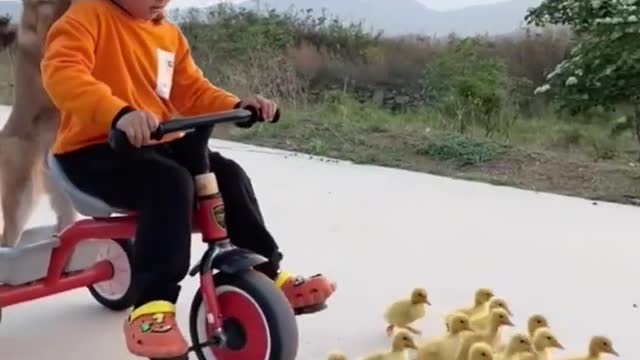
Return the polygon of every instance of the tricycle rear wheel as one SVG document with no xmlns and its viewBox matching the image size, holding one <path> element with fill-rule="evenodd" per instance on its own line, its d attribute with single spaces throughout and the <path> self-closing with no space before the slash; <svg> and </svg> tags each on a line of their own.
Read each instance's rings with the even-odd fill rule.
<svg viewBox="0 0 640 360">
<path fill-rule="evenodd" d="M 262 274 L 252 269 L 248 269 L 234 274 L 230 274 L 219 272 L 213 276 L 227 343 L 225 348 L 213 346 L 198 347 L 198 345 L 210 340 L 210 335 L 208 331 L 202 294 L 199 288 L 193 300 L 190 313 L 190 334 L 196 356 L 200 360 L 295 360 L 298 349 L 298 330 L 295 316 L 284 294 L 275 286 L 274 282 Z"/>
<path fill-rule="evenodd" d="M 112 279 L 91 285 L 88 288 L 90 293 L 100 304 L 113 311 L 122 311 L 128 309 L 133 306 L 135 299 L 135 289 L 132 282 L 132 269 L 134 242 L 130 239 L 116 239 L 112 240 L 104 240 L 110 242 L 106 248 L 106 253 L 101 253 L 98 257 L 97 261 L 109 260 L 114 270 L 114 275 Z"/>
</svg>

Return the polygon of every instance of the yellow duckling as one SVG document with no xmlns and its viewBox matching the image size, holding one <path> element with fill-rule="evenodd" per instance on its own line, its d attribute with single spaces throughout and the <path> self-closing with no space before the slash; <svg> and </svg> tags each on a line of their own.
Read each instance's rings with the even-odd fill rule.
<svg viewBox="0 0 640 360">
<path fill-rule="evenodd" d="M 407 357 L 406 352 L 407 349 L 418 349 L 413 338 L 409 332 L 405 330 L 400 330 L 394 335 L 392 343 L 392 348 L 390 352 L 383 352 L 375 353 L 364 357 L 360 360 L 406 360 Z"/>
<path fill-rule="evenodd" d="M 348 360 L 347 355 L 341 352 L 335 351 L 336 352 L 331 352 L 328 357 L 327 360 Z"/>
<path fill-rule="evenodd" d="M 494 360 L 494 354 L 492 349 L 490 345 L 483 342 L 479 342 L 474 344 L 473 344 L 469 350 L 467 355 L 469 360 Z"/>
<path fill-rule="evenodd" d="M 461 336 L 464 332 L 471 331 L 469 324 L 469 319 L 467 315 L 463 313 L 454 313 L 447 317 L 449 320 L 448 327 L 448 331 L 446 335 L 437 338 L 431 339 L 426 342 L 421 346 L 419 346 L 415 360 L 446 360 L 453 359 L 457 353 L 461 340 Z"/>
<path fill-rule="evenodd" d="M 562 350 L 564 349 L 563 345 L 559 342 L 554 334 L 547 328 L 540 328 L 535 331 L 532 342 L 534 351 L 531 353 L 525 353 L 520 356 L 520 360 L 552 360 L 551 350 L 555 348 Z"/>
<path fill-rule="evenodd" d="M 474 343 L 483 342 L 489 344 L 493 350 L 500 342 L 501 333 L 500 331 L 503 326 L 515 326 L 511 320 L 507 311 L 501 308 L 496 308 L 491 311 L 490 325 L 488 329 L 481 331 L 475 331 L 470 334 L 464 334 L 460 349 L 458 353 L 457 360 L 468 360 L 469 350 Z"/>
<path fill-rule="evenodd" d="M 612 341 L 608 338 L 604 336 L 593 336 L 590 342 L 588 354 L 584 356 L 574 357 L 568 358 L 564 360 L 599 360 L 602 358 L 602 354 L 609 354 L 614 356 L 619 357 L 619 355 L 616 350 L 613 349 Z"/>
<path fill-rule="evenodd" d="M 549 328 L 550 326 L 548 321 L 546 317 L 540 314 L 534 314 L 529 317 L 527 325 L 529 337 L 532 340 L 536 330 L 540 329 L 541 328 Z"/>
<path fill-rule="evenodd" d="M 513 315 L 507 303 L 504 299 L 497 297 L 493 297 L 488 303 L 488 309 L 486 312 L 478 314 L 470 318 L 470 325 L 473 330 L 483 330 L 488 328 L 491 316 L 491 311 L 494 309 L 503 309 L 507 312 L 509 316 L 513 316 Z"/>
<path fill-rule="evenodd" d="M 540 328 L 549 328 L 549 324 L 547 319 L 543 315 L 537 314 L 533 314 L 535 315 L 530 316 L 528 320 L 527 326 L 528 334 L 530 342 L 532 342 L 535 331 Z M 507 345 L 502 344 L 498 346 L 496 351 L 501 353 L 506 350 Z"/>
<path fill-rule="evenodd" d="M 471 306 L 458 309 L 451 313 L 445 318 L 445 325 L 448 326 L 449 320 L 449 316 L 456 313 L 461 313 L 465 314 L 471 318 L 476 315 L 485 311 L 489 300 L 495 296 L 493 291 L 488 288 L 480 288 L 476 290 L 474 297 L 474 304 Z"/>
<path fill-rule="evenodd" d="M 480 288 L 476 290 L 474 297 L 474 304 L 470 307 L 458 309 L 454 313 L 460 312 L 465 314 L 470 317 L 474 316 L 485 311 L 488 302 L 495 296 L 493 291 L 488 288 Z"/>
<path fill-rule="evenodd" d="M 521 353 L 532 353 L 533 349 L 531 341 L 527 335 L 518 333 L 512 336 L 504 352 L 499 353 L 496 359 L 505 360 L 518 360 Z"/>
<path fill-rule="evenodd" d="M 417 288 L 412 291 L 410 298 L 397 301 L 391 304 L 384 313 L 384 318 L 388 325 L 386 329 L 387 335 L 390 336 L 393 332 L 395 326 L 409 331 L 418 335 L 422 332 L 408 325 L 423 317 L 426 315 L 426 305 L 431 305 L 426 292 L 425 288 Z"/>
</svg>

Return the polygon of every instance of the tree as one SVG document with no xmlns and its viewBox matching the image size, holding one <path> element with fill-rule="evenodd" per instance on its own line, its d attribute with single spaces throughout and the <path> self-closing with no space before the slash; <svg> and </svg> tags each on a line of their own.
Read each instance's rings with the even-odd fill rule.
<svg viewBox="0 0 640 360">
<path fill-rule="evenodd" d="M 545 94 L 559 105 L 559 110 L 566 110 L 573 115 L 598 107 L 608 111 L 629 109 L 628 116 L 634 123 L 636 137 L 640 143 L 640 41 L 638 41 L 640 34 L 640 0 L 544 0 L 538 7 L 529 10 L 526 19 L 528 23 L 541 27 L 547 25 L 569 26 L 574 33 L 576 44 L 567 59 L 559 64 L 546 78 L 546 83 L 536 90 L 537 94 Z"/>
<path fill-rule="evenodd" d="M 461 41 L 450 50 L 443 52 L 437 56 L 433 63 L 427 66 L 425 77 L 425 94 L 433 101 L 444 106 L 445 113 L 451 113 L 458 122 L 458 129 L 459 133 L 465 133 L 470 123 L 475 121 L 483 127 L 487 136 L 491 135 L 496 129 L 498 125 L 497 118 L 503 104 L 508 82 L 506 67 L 504 63 L 482 52 L 486 49 L 478 38 L 469 38 Z"/>
</svg>

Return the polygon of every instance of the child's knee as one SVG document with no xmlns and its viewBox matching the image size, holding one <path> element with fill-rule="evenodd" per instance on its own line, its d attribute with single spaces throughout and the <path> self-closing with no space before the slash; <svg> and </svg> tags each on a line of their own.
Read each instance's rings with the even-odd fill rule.
<svg viewBox="0 0 640 360">
<path fill-rule="evenodd" d="M 194 183 L 193 178 L 187 169 L 179 167 L 173 167 L 166 170 L 161 179 L 149 179 L 152 181 L 157 181 L 159 186 L 155 186 L 154 193 L 150 195 L 157 200 L 161 198 L 165 199 L 176 207 L 182 205 L 189 208 L 192 206 L 194 195 Z"/>
</svg>

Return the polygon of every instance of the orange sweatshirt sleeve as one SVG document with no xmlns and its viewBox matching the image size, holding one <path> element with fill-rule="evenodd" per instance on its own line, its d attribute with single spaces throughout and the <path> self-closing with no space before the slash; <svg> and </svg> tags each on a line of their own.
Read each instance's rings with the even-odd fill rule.
<svg viewBox="0 0 640 360">
<path fill-rule="evenodd" d="M 212 112 L 224 111 L 233 109 L 240 101 L 238 97 L 228 92 L 213 85 L 205 76 L 194 60 L 187 40 L 184 35 L 180 31 L 173 80 L 173 88 L 171 94 L 171 102 L 182 115 L 187 116 L 192 116 Z"/>
<path fill-rule="evenodd" d="M 60 110 L 71 114 L 79 121 L 85 122 L 91 126 L 110 127 L 115 117 L 121 110 L 129 105 L 123 100 L 113 95 L 109 87 L 92 76 L 92 70 L 95 61 L 94 50 L 96 45 L 95 38 L 96 31 L 91 29 L 93 20 L 82 22 L 70 14 L 66 14 L 53 24 L 47 36 L 45 53 L 41 65 L 43 86 L 53 102 Z"/>
</svg>

